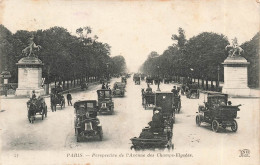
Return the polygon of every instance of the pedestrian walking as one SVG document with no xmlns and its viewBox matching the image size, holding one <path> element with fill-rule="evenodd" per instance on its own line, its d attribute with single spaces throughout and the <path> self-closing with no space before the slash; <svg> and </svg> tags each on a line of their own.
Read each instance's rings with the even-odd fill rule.
<svg viewBox="0 0 260 165">
<path fill-rule="evenodd" d="M 70 93 L 71 92 L 68 92 L 67 97 L 68 107 L 70 103 L 71 107 L 72 105 L 72 101 L 71 103 L 72 97 Z"/>
</svg>

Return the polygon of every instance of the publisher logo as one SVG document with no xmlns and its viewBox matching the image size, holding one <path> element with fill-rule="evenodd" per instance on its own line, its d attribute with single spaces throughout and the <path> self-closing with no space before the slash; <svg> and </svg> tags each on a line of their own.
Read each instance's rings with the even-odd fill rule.
<svg viewBox="0 0 260 165">
<path fill-rule="evenodd" d="M 250 157 L 250 150 L 248 149 L 242 149 L 244 150 L 240 150 L 239 149 L 240 153 L 239 157 Z"/>
</svg>

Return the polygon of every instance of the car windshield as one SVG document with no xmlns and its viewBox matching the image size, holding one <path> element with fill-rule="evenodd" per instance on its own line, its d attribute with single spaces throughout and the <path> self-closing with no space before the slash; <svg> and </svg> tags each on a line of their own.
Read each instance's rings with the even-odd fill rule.
<svg viewBox="0 0 260 165">
<path fill-rule="evenodd" d="M 110 91 L 105 91 L 105 98 L 111 97 L 110 96 Z"/>
<path fill-rule="evenodd" d="M 94 108 L 94 104 L 92 103 L 87 103 L 87 107 L 90 108 Z"/>
</svg>

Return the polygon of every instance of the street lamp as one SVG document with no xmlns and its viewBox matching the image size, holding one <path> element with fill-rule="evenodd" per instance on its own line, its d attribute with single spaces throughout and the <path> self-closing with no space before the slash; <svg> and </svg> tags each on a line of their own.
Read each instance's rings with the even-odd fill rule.
<svg viewBox="0 0 260 165">
<path fill-rule="evenodd" d="M 217 69 L 217 87 L 219 87 L 219 76 L 220 66 L 218 64 Z"/>
<path fill-rule="evenodd" d="M 194 69 L 192 68 L 190 68 L 191 71 L 190 74 L 191 72 L 190 76 L 190 80 L 189 80 L 191 83 L 192 85 L 192 76 Z"/>
<path fill-rule="evenodd" d="M 8 84 L 8 79 L 11 78 L 11 75 L 9 71 L 7 71 L 7 67 L 6 67 L 4 72 L 3 70 L 1 74 L 0 75 L 0 76 L 3 80 L 3 86 L 5 95 L 7 98 Z"/>
<path fill-rule="evenodd" d="M 109 78 L 108 67 L 109 69 L 109 63 L 106 63 L 107 71 L 107 82 Z"/>
<path fill-rule="evenodd" d="M 160 65 L 157 66 L 158 72 L 158 79 L 157 86 L 158 84 L 157 91 L 161 91 L 159 87 L 160 83 L 159 74 L 159 68 L 160 70 L 159 66 Z"/>
</svg>

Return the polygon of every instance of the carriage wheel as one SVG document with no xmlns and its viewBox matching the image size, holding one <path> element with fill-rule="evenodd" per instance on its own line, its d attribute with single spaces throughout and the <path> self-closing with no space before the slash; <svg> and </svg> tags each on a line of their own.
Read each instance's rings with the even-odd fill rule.
<svg viewBox="0 0 260 165">
<path fill-rule="evenodd" d="M 30 116 L 28 116 L 28 119 L 31 124 Z"/>
<path fill-rule="evenodd" d="M 236 120 L 234 120 L 232 121 L 233 125 L 231 126 L 231 130 L 234 132 L 236 132 L 238 128 L 238 124 L 237 124 Z"/>
<path fill-rule="evenodd" d="M 45 108 L 45 119 L 47 116 L 47 105 Z"/>
<path fill-rule="evenodd" d="M 217 120 L 213 120 L 212 125 L 212 129 L 214 132 L 218 132 L 219 126 L 219 122 Z"/>
<path fill-rule="evenodd" d="M 197 115 L 196 118 L 196 125 L 199 126 L 201 125 L 201 120 L 199 115 Z"/>
<path fill-rule="evenodd" d="M 103 140 L 103 136 L 101 132 L 99 135 L 99 140 L 102 141 Z"/>
<path fill-rule="evenodd" d="M 137 147 L 134 147 L 135 151 L 139 151 L 143 149 L 139 146 L 135 146 Z"/>
<path fill-rule="evenodd" d="M 178 114 L 180 111 L 181 107 L 181 103 L 179 101 L 178 106 Z"/>
</svg>

